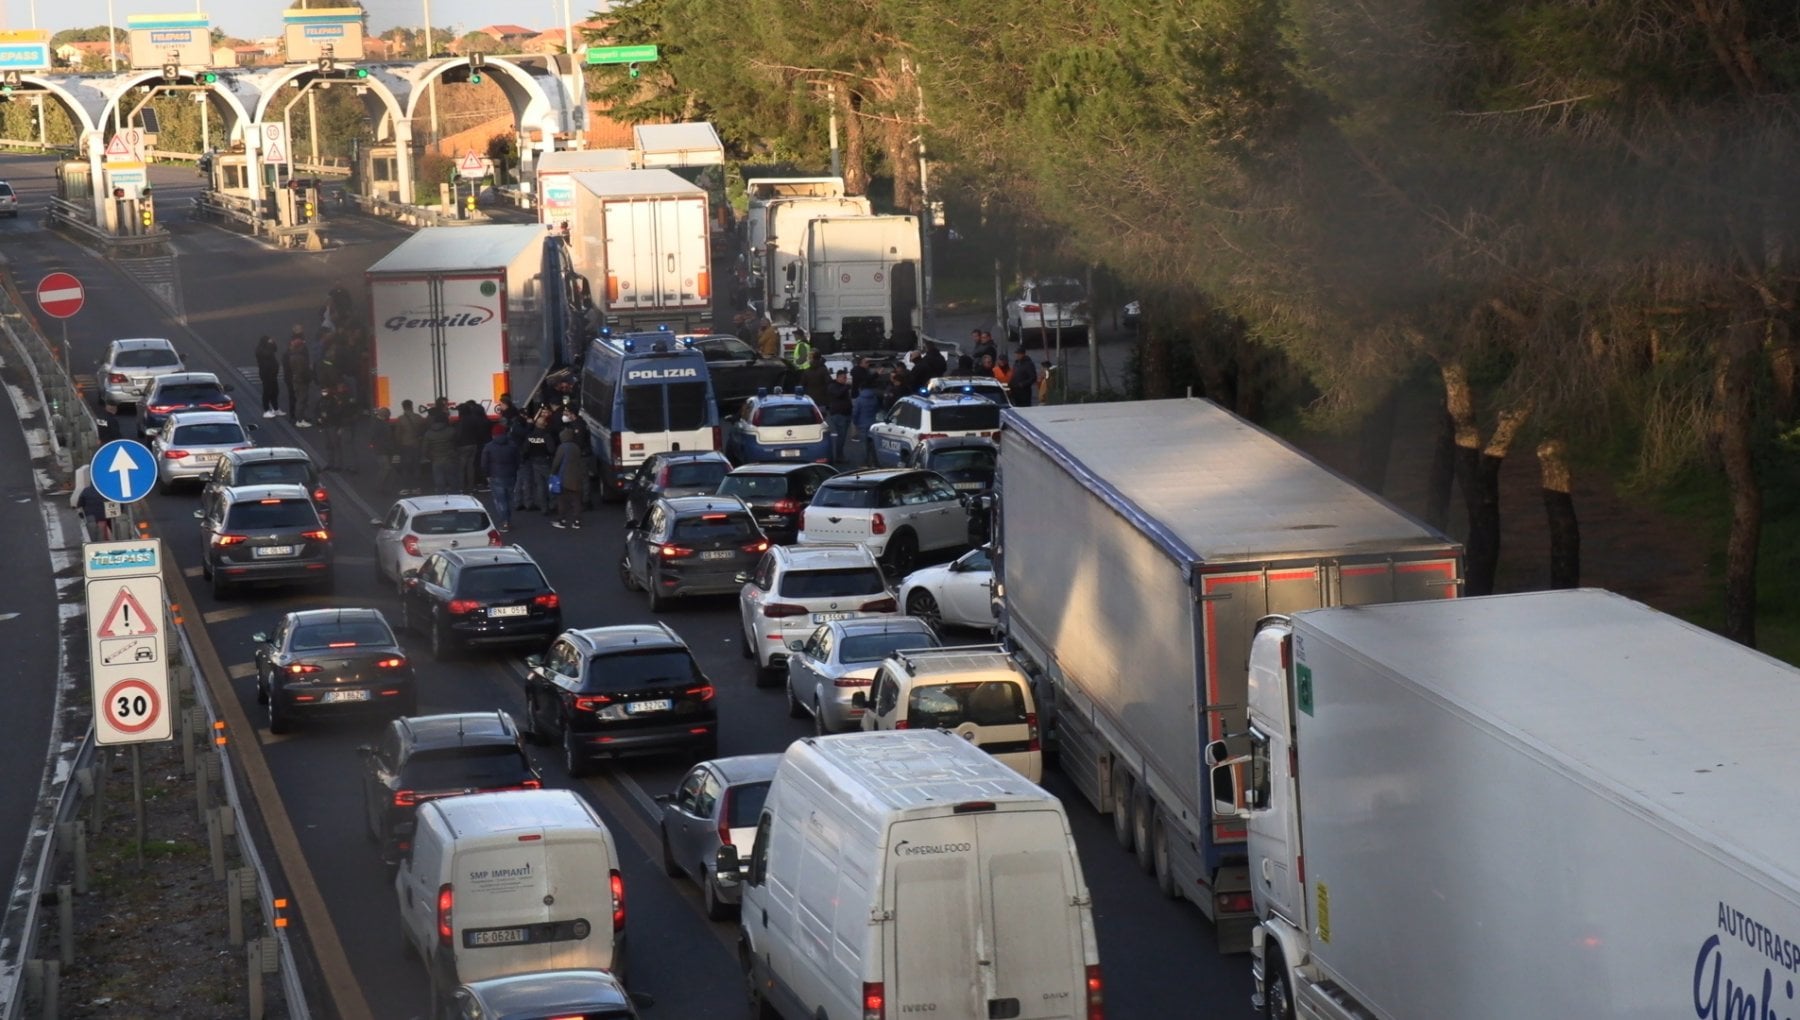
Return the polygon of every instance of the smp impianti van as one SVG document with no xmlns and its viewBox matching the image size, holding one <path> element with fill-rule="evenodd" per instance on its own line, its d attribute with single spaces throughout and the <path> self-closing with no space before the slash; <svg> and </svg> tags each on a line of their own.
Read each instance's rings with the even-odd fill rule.
<svg viewBox="0 0 1800 1020">
<path fill-rule="evenodd" d="M 721 883 L 741 883 L 740 951 L 754 1016 L 877 1018 L 912 1016 L 1100 1020 L 1102 986 L 1089 897 L 1066 816 L 1057 799 L 963 739 L 938 731 L 903 730 L 806 738 L 788 747 L 767 796 L 748 861 L 742 868 L 733 845 L 719 848 L 716 872 Z"/>
</svg>

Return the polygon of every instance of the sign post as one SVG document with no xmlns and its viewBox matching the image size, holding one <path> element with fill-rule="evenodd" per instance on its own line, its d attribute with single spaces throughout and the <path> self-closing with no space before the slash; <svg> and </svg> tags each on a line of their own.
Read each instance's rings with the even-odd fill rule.
<svg viewBox="0 0 1800 1020">
<path fill-rule="evenodd" d="M 140 860 L 144 835 L 140 743 L 169 740 L 173 732 L 165 632 L 163 558 L 160 540 L 84 543 L 83 554 L 95 739 L 98 746 L 131 745 L 135 829 Z"/>
</svg>

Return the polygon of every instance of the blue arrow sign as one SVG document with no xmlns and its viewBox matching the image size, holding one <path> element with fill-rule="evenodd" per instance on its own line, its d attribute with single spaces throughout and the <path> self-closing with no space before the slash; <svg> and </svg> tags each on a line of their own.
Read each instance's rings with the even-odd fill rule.
<svg viewBox="0 0 1800 1020">
<path fill-rule="evenodd" d="M 146 497 L 153 487 L 157 476 L 155 460 L 149 449 L 142 444 L 131 440 L 113 440 L 100 447 L 90 465 L 90 480 L 97 491 L 108 500 L 123 503 L 135 502 Z"/>
</svg>

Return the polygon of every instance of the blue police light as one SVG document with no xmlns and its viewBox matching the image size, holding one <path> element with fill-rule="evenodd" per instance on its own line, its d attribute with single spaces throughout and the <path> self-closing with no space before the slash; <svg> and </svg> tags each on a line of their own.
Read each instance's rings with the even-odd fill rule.
<svg viewBox="0 0 1800 1020">
<path fill-rule="evenodd" d="M 628 353 L 636 351 L 636 342 L 634 339 L 627 337 L 622 342 L 623 349 Z"/>
<path fill-rule="evenodd" d="M 972 394 L 974 391 L 974 387 L 966 385 L 962 388 L 962 392 L 966 394 Z"/>
<path fill-rule="evenodd" d="M 659 332 L 669 332 L 670 328 L 668 324 L 664 323 L 660 323 L 657 328 Z"/>
<path fill-rule="evenodd" d="M 797 385 L 794 389 L 794 397 L 805 397 L 805 390 L 803 386 Z"/>
<path fill-rule="evenodd" d="M 767 397 L 769 393 L 768 387 L 764 386 L 759 386 L 756 391 L 756 397 L 759 399 L 763 399 Z"/>
<path fill-rule="evenodd" d="M 682 344 L 685 349 L 692 349 L 697 341 L 698 337 L 690 336 L 682 338 Z"/>
<path fill-rule="evenodd" d="M 609 326 L 604 326 L 599 329 L 599 334 L 604 337 L 610 337 L 613 332 L 612 328 Z"/>
</svg>

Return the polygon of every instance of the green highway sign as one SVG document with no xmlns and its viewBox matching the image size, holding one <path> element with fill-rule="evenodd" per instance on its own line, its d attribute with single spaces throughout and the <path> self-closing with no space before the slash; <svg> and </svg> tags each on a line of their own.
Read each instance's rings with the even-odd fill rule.
<svg viewBox="0 0 1800 1020">
<path fill-rule="evenodd" d="M 585 62 L 590 65 L 626 64 L 644 62 L 650 62 L 659 60 L 657 45 L 633 45 L 629 46 L 589 47 L 586 51 Z"/>
</svg>

